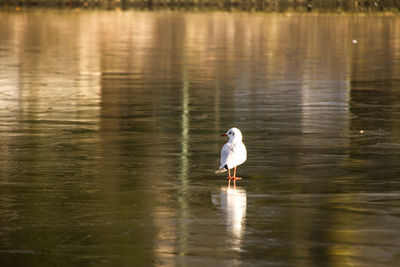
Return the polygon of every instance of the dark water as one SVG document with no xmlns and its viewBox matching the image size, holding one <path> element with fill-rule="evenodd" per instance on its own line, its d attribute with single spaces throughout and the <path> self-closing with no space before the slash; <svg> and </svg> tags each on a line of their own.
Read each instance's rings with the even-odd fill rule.
<svg viewBox="0 0 400 267">
<path fill-rule="evenodd" d="M 0 260 L 2 266 L 94 265 L 133 266 L 395 266 L 400 260 L 400 21 L 399 17 L 330 15 L 278 15 L 229 13 L 29 11 L 21 13 L 0 13 Z M 242 129 L 249 159 L 238 170 L 243 179 L 236 190 L 227 187 L 226 178 L 213 174 L 219 165 L 220 148 L 226 140 L 219 135 L 232 126 Z"/>
</svg>

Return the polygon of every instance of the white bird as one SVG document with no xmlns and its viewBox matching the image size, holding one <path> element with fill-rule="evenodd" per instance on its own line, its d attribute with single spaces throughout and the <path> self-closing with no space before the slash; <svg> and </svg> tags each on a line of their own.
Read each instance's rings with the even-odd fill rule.
<svg viewBox="0 0 400 267">
<path fill-rule="evenodd" d="M 219 170 L 216 171 L 216 173 L 220 173 L 228 171 L 229 186 L 230 184 L 230 180 L 234 180 L 234 185 L 236 180 L 240 180 L 242 178 L 236 177 L 236 172 L 237 166 L 245 162 L 247 158 L 247 151 L 245 146 L 242 141 L 242 134 L 240 130 L 234 127 L 230 129 L 225 133 L 220 136 L 229 136 L 229 141 L 222 147 L 221 152 L 221 160 L 220 158 L 221 164 Z M 233 168 L 234 169 L 234 173 L 232 177 L 229 170 Z"/>
</svg>

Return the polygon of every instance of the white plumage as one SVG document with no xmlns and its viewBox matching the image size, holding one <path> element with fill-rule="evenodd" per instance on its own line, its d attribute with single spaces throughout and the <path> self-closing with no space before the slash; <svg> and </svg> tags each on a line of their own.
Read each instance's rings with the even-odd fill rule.
<svg viewBox="0 0 400 267">
<path fill-rule="evenodd" d="M 234 127 L 230 129 L 224 134 L 221 136 L 229 136 L 229 141 L 222 147 L 221 152 L 221 164 L 219 170 L 215 173 L 221 173 L 234 168 L 234 175 L 232 178 L 229 171 L 229 179 L 236 179 L 236 167 L 241 164 L 245 162 L 247 158 L 247 151 L 245 146 L 242 141 L 242 135 L 240 130 Z"/>
</svg>

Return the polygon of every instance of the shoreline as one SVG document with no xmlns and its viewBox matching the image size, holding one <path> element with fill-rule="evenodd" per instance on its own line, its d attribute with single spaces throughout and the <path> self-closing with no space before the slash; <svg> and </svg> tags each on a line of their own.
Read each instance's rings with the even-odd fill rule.
<svg viewBox="0 0 400 267">
<path fill-rule="evenodd" d="M 382 4 L 380 0 L 372 1 L 368 0 L 362 1 L 351 1 L 310 0 L 223 0 L 219 1 L 215 0 L 76 0 L 71 1 L 67 0 L 23 0 L 19 1 L 9 0 L 0 0 L 0 10 L 17 11 L 35 9 L 90 10 L 132 10 L 155 11 L 161 10 L 172 11 L 190 11 L 194 12 L 201 11 L 249 12 L 284 13 L 330 13 L 381 14 L 400 14 L 400 1 L 386 1 Z"/>
</svg>

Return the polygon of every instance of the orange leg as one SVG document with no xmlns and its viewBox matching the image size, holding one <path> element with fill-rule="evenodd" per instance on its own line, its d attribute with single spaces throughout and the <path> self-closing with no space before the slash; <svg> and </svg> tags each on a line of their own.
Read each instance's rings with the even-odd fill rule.
<svg viewBox="0 0 400 267">
<path fill-rule="evenodd" d="M 233 180 L 234 182 L 234 187 L 236 190 L 236 168 L 237 168 L 235 165 L 234 170 Z"/>
<path fill-rule="evenodd" d="M 230 171 L 230 169 L 228 169 L 228 177 L 229 181 L 228 183 L 228 187 L 230 187 L 230 181 L 233 180 L 234 182 L 234 186 L 236 189 L 236 180 L 240 180 L 243 178 L 237 177 L 236 178 L 236 173 L 237 167 L 234 167 L 234 171 L 233 176 L 231 176 Z"/>
<path fill-rule="evenodd" d="M 236 176 L 236 171 L 237 167 L 234 167 L 234 175 L 232 179 L 234 180 L 234 186 L 236 186 L 235 183 L 236 180 L 240 180 L 243 178 L 237 177 Z"/>
<path fill-rule="evenodd" d="M 232 176 L 231 178 L 230 170 L 228 167 L 228 187 L 230 187 L 230 183 L 233 178 Z"/>
</svg>

